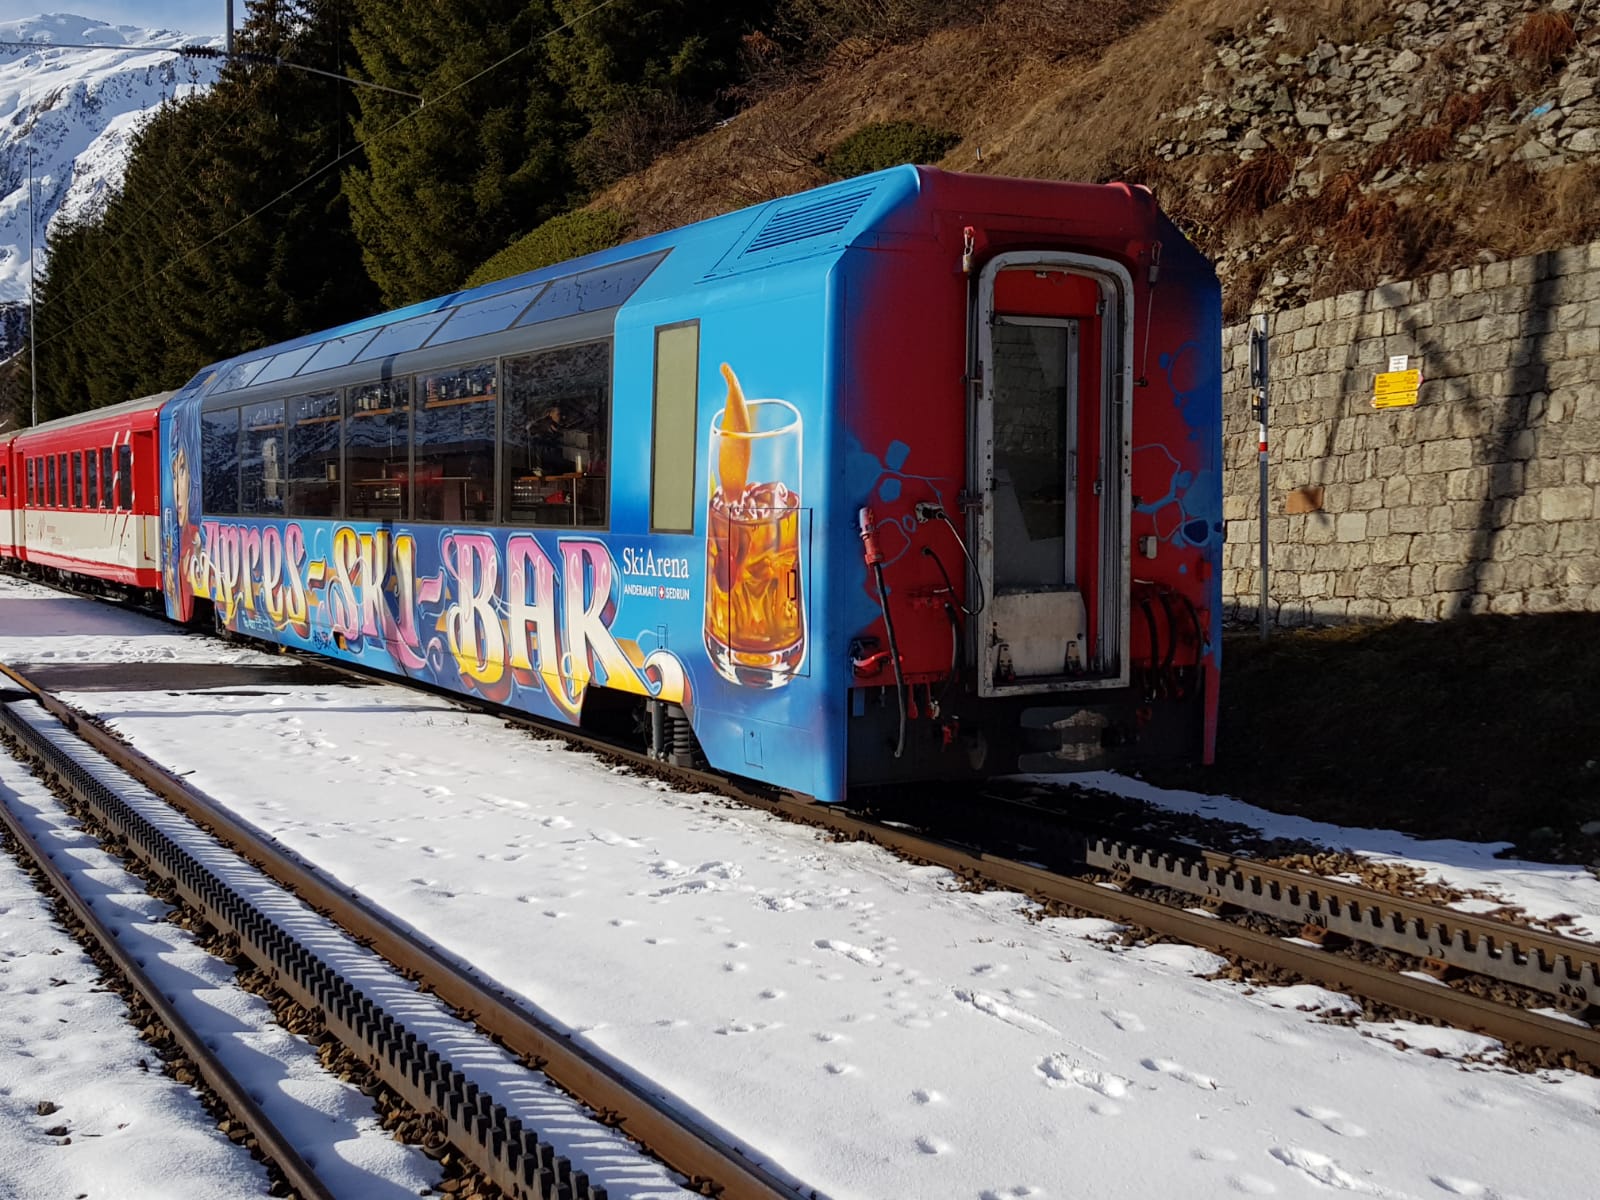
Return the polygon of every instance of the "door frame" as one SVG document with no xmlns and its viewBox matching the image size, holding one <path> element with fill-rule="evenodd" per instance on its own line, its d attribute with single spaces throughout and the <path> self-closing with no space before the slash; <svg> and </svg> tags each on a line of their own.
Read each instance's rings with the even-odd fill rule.
<svg viewBox="0 0 1600 1200">
<path fill-rule="evenodd" d="M 986 594 L 992 594 L 994 574 L 994 415 L 993 326 L 997 315 L 994 297 L 996 279 L 1004 270 L 1028 267 L 1063 269 L 1096 281 L 1102 306 L 1101 451 L 1102 472 L 1115 462 L 1117 474 L 1115 487 L 1102 487 L 1097 605 L 1098 620 L 1094 643 L 1088 650 L 1091 660 L 1099 659 L 1101 670 L 1089 677 L 1068 679 L 1023 679 L 999 685 L 985 668 L 987 627 L 981 620 L 968 623 L 968 660 L 977 665 L 978 695 L 985 697 L 1126 687 L 1130 680 L 1132 377 L 1132 277 L 1125 267 L 1110 259 L 1064 251 L 1022 250 L 999 254 L 984 265 L 977 282 L 975 358 L 968 376 L 981 382 L 970 402 L 969 494 L 982 501 L 968 515 L 968 533 L 977 549 L 977 568 Z M 1081 402 L 1084 398 L 1074 379 L 1072 389 Z M 1078 338 L 1079 358 L 1088 351 Z"/>
</svg>

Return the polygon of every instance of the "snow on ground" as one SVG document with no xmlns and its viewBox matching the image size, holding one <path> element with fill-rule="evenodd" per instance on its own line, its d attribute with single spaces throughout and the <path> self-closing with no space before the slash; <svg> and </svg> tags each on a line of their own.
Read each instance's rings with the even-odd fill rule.
<svg viewBox="0 0 1600 1200">
<path fill-rule="evenodd" d="M 960 891 L 950 876 L 704 796 L 680 795 L 431 697 L 392 687 L 271 686 L 252 682 L 251 695 L 92 692 L 73 697 L 148 753 L 567 1026 L 586 1043 L 827 1197 L 1114 1197 L 1354 1194 L 1393 1197 L 1569 1197 L 1589 1194 L 1600 1163 L 1600 1081 L 1570 1074 L 1518 1075 L 1453 1056 L 1494 1052 L 1482 1037 L 1403 1025 L 1351 1029 L 1319 1022 L 1312 1011 L 1348 1008 L 1347 999 L 1315 988 L 1252 989 L 1201 980 L 1213 956 L 1184 947 L 1117 948 L 1104 921 L 1038 920 L 1021 896 Z M 214 643 L 180 638 L 136 615 L 97 609 L 95 634 L 72 633 L 89 603 L 0 582 L 0 661 L 115 662 L 126 655 L 210 659 Z M 1481 848 L 1454 848 L 1433 866 L 1480 872 L 1518 902 L 1529 880 L 1560 891 L 1586 914 L 1600 913 L 1600 883 L 1572 878 L 1556 886 L 1537 864 L 1498 864 Z M 1329 829 L 1412 861 L 1431 848 Z"/>
<path fill-rule="evenodd" d="M 80 950 L 70 950 L 80 968 L 69 978 L 34 953 L 20 963 L 0 960 L 0 986 L 6 987 L 3 1021 L 20 1023 L 10 1039 L 23 1055 L 19 1078 L 5 1080 L 6 1094 L 0 1101 L 0 1180 L 13 1176 L 22 1196 L 150 1197 L 263 1195 L 265 1170 L 219 1133 L 190 1090 L 161 1076 L 155 1054 L 125 1022 L 125 1007 L 113 993 L 95 992 L 96 1010 L 87 1024 L 71 1008 L 93 987 L 95 972 Z M 162 919 L 169 910 L 78 828 L 25 766 L 5 754 L 0 757 L 0 800 L 20 815 L 36 840 L 51 847 L 55 858 L 164 994 L 170 997 L 231 1073 L 247 1073 L 255 1100 L 338 1196 L 399 1200 L 439 1181 L 438 1166 L 382 1131 L 369 1099 L 324 1071 L 312 1046 L 278 1026 L 264 1000 L 235 986 L 232 968 L 196 946 L 188 932 Z M 74 984 L 58 1012 L 28 1013 L 43 998 L 37 977 L 41 970 Z M 30 1136 L 10 1137 L 13 1112 L 26 1118 L 44 1098 L 62 1107 L 48 1119 L 32 1118 Z M 36 1130 L 67 1124 L 72 1143 L 55 1150 Z M 43 1070 L 32 1066 L 41 1056 L 33 1041 L 42 1027 L 57 1050 Z M 32 886 L 9 857 L 0 856 L 0 867 L 16 877 L 19 892 Z M 21 896 L 19 904 L 43 911 L 40 901 Z"/>
</svg>

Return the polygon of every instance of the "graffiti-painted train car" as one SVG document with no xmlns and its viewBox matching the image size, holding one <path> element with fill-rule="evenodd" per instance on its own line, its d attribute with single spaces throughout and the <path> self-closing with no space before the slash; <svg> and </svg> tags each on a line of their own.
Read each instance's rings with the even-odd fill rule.
<svg viewBox="0 0 1600 1200">
<path fill-rule="evenodd" d="M 363 664 L 568 723 L 642 731 L 653 750 L 832 802 L 857 785 L 1210 757 L 1219 678 L 1220 318 L 1216 277 L 1142 189 L 994 179 L 905 166 L 775 201 L 574 261 L 254 352 L 206 368 L 160 408 L 162 586 L 168 613 Z"/>
</svg>

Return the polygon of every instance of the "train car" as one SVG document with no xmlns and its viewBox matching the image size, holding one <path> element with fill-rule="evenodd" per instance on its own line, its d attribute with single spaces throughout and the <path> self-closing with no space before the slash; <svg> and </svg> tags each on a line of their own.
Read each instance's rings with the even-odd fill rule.
<svg viewBox="0 0 1600 1200">
<path fill-rule="evenodd" d="M 0 434 L 0 567 L 18 564 L 20 560 L 22 494 L 16 475 L 13 458 L 14 433 Z"/>
<path fill-rule="evenodd" d="M 116 590 L 157 592 L 161 584 L 157 517 L 158 413 L 171 391 L 47 422 L 18 433 L 12 441 L 12 470 L 19 482 L 16 524 L 20 538 L 19 557 L 30 572 Z"/>
<path fill-rule="evenodd" d="M 997 179 L 906 167 L 850 180 L 220 362 L 200 372 L 161 410 L 163 583 L 169 615 L 184 621 L 208 607 L 227 629 L 360 663 L 561 721 L 640 734 L 652 749 L 829 802 L 862 785 L 1210 758 L 1220 666 L 1220 307 L 1215 275 L 1142 189 Z"/>
</svg>

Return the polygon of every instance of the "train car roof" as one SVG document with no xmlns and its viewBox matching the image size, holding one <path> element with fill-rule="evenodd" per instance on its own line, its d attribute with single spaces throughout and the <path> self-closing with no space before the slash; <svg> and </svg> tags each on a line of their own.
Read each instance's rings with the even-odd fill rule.
<svg viewBox="0 0 1600 1200">
<path fill-rule="evenodd" d="M 52 432 L 103 420 L 133 415 L 140 412 L 158 408 L 176 393 L 174 389 L 142 397 L 80 412 L 15 431 L 18 437 L 28 437 L 38 433 Z"/>
<path fill-rule="evenodd" d="M 1148 192 L 1122 184 L 1093 185 L 957 174 L 926 167 L 900 166 L 769 201 L 541 269 L 425 301 L 245 353 L 204 368 L 180 389 L 185 397 L 217 398 L 229 392 L 271 384 L 317 388 L 311 377 L 369 361 L 375 370 L 397 355 L 425 351 L 564 318 L 611 315 L 631 300 L 638 303 L 742 273 L 800 266 L 805 259 L 834 258 L 851 246 L 889 243 L 927 226 L 923 210 L 931 205 L 993 204 L 1000 188 L 1026 208 L 1050 200 L 1052 207 L 1103 231 L 1112 228 L 1129 235 L 1147 230 L 1158 212 Z"/>
</svg>

